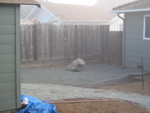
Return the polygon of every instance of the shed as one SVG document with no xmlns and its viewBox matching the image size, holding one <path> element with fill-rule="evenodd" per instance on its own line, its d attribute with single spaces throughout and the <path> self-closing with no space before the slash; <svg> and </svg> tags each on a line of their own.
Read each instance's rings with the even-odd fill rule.
<svg viewBox="0 0 150 113">
<path fill-rule="evenodd" d="M 29 5 L 35 5 L 39 6 L 40 5 L 36 2 L 32 0 L 0 0 L 0 112 L 5 112 L 10 113 L 20 107 L 20 98 L 19 100 L 20 92 L 20 4 Z"/>
<path fill-rule="evenodd" d="M 124 30 L 123 55 L 123 65 L 124 67 L 137 68 L 140 64 L 141 66 L 141 57 L 143 57 L 145 71 L 146 71 L 150 72 L 150 0 L 139 0 L 137 1 L 122 5 L 113 9 L 113 12 L 120 14 L 120 13 L 124 13 Z"/>
</svg>

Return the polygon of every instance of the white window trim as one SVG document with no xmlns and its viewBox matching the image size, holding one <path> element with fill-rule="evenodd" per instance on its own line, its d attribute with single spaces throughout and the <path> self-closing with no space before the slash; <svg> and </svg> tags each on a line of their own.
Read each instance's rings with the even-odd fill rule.
<svg viewBox="0 0 150 113">
<path fill-rule="evenodd" d="M 145 37 L 145 32 L 146 28 L 145 30 L 146 24 L 146 17 L 150 17 L 150 15 L 144 15 L 144 19 L 143 30 L 143 40 L 150 40 L 150 37 Z"/>
</svg>

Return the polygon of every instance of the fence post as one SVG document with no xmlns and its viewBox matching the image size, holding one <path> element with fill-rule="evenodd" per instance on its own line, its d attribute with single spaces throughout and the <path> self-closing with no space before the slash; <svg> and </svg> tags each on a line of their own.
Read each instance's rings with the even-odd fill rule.
<svg viewBox="0 0 150 113">
<path fill-rule="evenodd" d="M 33 61 L 49 63 L 53 60 L 57 61 L 60 60 L 67 60 L 69 61 L 74 59 L 78 57 L 80 57 L 90 62 L 91 61 L 100 61 L 103 63 L 114 65 L 121 66 L 122 62 L 122 32 L 109 32 L 109 25 L 44 25 L 38 24 L 40 25 L 21 25 L 21 57 L 22 62 L 28 63 L 26 62 L 28 62 L 32 63 Z"/>
</svg>

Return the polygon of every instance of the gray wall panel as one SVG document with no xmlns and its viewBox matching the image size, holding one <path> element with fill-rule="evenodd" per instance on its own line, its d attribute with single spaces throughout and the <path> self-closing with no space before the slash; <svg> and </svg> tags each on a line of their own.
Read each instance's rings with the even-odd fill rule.
<svg viewBox="0 0 150 113">
<path fill-rule="evenodd" d="M 130 67 L 137 68 L 137 64 L 138 66 L 140 63 L 141 56 L 142 58 L 143 56 L 145 69 L 147 71 L 150 71 L 150 40 L 143 40 L 143 27 L 144 19 L 144 15 L 146 15 L 150 14 L 150 13 L 146 12 L 141 12 L 143 13 L 139 12 L 141 13 L 127 13 L 125 14 L 126 20 L 126 26 L 125 30 L 126 28 L 125 37 L 126 35 L 125 40 L 125 65 L 126 67 Z"/>
</svg>

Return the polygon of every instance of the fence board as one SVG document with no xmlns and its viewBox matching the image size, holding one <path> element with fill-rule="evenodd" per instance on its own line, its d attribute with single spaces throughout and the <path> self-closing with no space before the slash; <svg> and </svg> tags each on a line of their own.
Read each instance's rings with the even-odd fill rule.
<svg viewBox="0 0 150 113">
<path fill-rule="evenodd" d="M 87 61 L 99 61 L 103 63 L 120 66 L 122 65 L 122 32 L 109 32 L 109 26 L 107 25 L 21 25 L 21 59 L 23 63 L 31 63 L 36 62 L 45 63 L 51 63 L 48 61 L 55 60 L 67 60 L 69 61 L 74 59 L 80 57 L 86 60 Z"/>
</svg>

